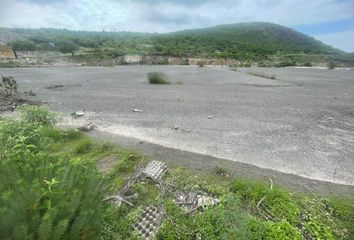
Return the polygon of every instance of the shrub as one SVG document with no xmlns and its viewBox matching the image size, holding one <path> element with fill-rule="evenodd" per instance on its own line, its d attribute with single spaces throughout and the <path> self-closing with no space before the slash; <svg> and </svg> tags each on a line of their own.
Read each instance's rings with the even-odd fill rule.
<svg viewBox="0 0 354 240">
<path fill-rule="evenodd" d="M 164 73 L 158 72 L 149 72 L 147 76 L 148 78 L 149 83 L 152 84 L 169 84 L 170 82 L 169 83 L 168 78 Z"/>
<path fill-rule="evenodd" d="M 0 158 L 3 158 L 10 153 L 19 153 L 37 152 L 44 149 L 51 141 L 51 139 L 43 134 L 41 126 L 19 121 L 3 120 L 5 121 L 0 121 Z"/>
<path fill-rule="evenodd" d="M 67 40 L 62 40 L 57 42 L 56 47 L 58 51 L 65 54 L 66 53 L 71 53 L 73 57 L 75 52 L 75 51 L 79 50 L 79 46 L 72 42 Z"/>
<path fill-rule="evenodd" d="M 0 190 L 1 194 L 0 203 L 0 239 L 91 239 L 99 232 L 101 221 L 101 203 L 105 190 L 103 187 L 103 181 L 95 167 L 95 163 L 88 161 L 70 160 L 72 161 L 63 160 L 41 154 L 29 154 L 19 157 L 14 155 L 0 162 Z"/>
<path fill-rule="evenodd" d="M 332 69 L 331 70 L 336 68 L 337 64 L 333 62 L 329 62 L 327 66 L 328 66 L 328 69 Z"/>
<path fill-rule="evenodd" d="M 21 114 L 21 118 L 24 122 L 46 126 L 53 126 L 57 121 L 57 114 L 51 112 L 46 109 L 37 106 L 33 106 L 25 104 L 19 107 L 19 109 Z"/>
<path fill-rule="evenodd" d="M 199 67 L 204 67 L 206 63 L 206 61 L 198 61 L 197 64 Z"/>
<path fill-rule="evenodd" d="M 18 85 L 15 79 L 11 76 L 2 76 L 2 82 L 0 84 L 0 95 L 7 97 L 11 96 L 13 92 L 17 92 L 18 86 Z"/>
</svg>

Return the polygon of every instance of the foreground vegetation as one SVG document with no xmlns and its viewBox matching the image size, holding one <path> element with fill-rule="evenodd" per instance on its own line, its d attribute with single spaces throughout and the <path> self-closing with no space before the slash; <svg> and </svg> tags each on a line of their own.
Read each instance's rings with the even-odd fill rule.
<svg viewBox="0 0 354 240">
<path fill-rule="evenodd" d="M 138 166 L 146 162 L 146 158 L 136 152 L 106 143 L 96 142 L 76 130 L 60 130 L 54 127 L 58 116 L 39 107 L 21 106 L 21 119 L 4 119 L 0 121 L 0 239 L 139 239 L 131 226 L 143 209 L 150 204 L 160 205 L 166 211 L 166 217 L 157 235 L 157 239 L 335 239 L 354 239 L 353 223 L 354 211 L 353 199 L 342 199 L 324 198 L 314 195 L 296 194 L 277 187 L 273 182 L 251 182 L 236 178 L 220 167 L 213 175 L 200 175 L 185 169 L 169 169 L 165 180 L 170 183 L 186 190 L 201 189 L 220 199 L 221 203 L 192 214 L 187 214 L 171 200 L 171 196 L 162 193 L 154 182 L 148 181 L 138 182 L 133 185 L 132 192 L 137 193 L 137 198 L 132 200 L 133 207 L 123 204 L 119 206 L 101 201 L 104 197 L 117 191 Z"/>
</svg>

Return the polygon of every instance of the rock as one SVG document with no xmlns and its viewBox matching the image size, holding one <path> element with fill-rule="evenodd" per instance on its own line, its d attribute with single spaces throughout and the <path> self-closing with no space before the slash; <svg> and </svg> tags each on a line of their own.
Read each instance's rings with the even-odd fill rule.
<svg viewBox="0 0 354 240">
<path fill-rule="evenodd" d="M 137 112 L 141 113 L 143 111 L 139 109 L 133 109 L 133 112 Z"/>
<path fill-rule="evenodd" d="M 73 118 L 76 118 L 81 117 L 85 115 L 85 110 L 81 110 L 70 114 Z"/>
<path fill-rule="evenodd" d="M 95 127 L 96 129 L 96 127 L 92 122 L 87 124 L 83 126 L 81 126 L 77 129 L 81 131 L 88 132 L 94 130 Z"/>
<path fill-rule="evenodd" d="M 209 114 L 208 119 L 212 119 L 212 116 L 210 115 Z"/>
<path fill-rule="evenodd" d="M 180 128 L 178 126 L 174 126 L 174 129 L 177 130 Z"/>
</svg>

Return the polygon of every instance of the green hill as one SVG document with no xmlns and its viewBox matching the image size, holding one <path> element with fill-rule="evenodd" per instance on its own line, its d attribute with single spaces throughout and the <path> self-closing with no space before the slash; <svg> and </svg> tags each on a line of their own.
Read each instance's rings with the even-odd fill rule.
<svg viewBox="0 0 354 240">
<path fill-rule="evenodd" d="M 309 36 L 286 27 L 276 24 L 260 22 L 221 25 L 207 28 L 187 30 L 161 34 L 125 32 L 103 32 L 72 31 L 64 29 L 10 29 L 0 28 L 0 35 L 3 39 L 11 35 L 11 43 L 16 50 L 57 50 L 48 44 L 63 41 L 70 41 L 85 49 L 91 55 L 114 57 L 124 54 L 141 54 L 164 55 L 183 57 L 200 57 L 231 58 L 243 61 L 258 61 L 283 62 L 304 64 L 305 63 L 328 62 L 332 61 L 346 65 L 353 65 L 354 61 L 353 56 L 323 43 Z"/>
<path fill-rule="evenodd" d="M 178 55 L 191 55 L 206 54 L 221 55 L 222 57 L 237 58 L 262 57 L 279 53 L 288 54 L 340 54 L 342 52 L 311 37 L 286 27 L 270 23 L 254 22 L 256 23 L 243 23 L 223 25 L 207 28 L 182 31 L 171 33 L 158 35 L 154 39 L 158 49 L 167 54 Z"/>
</svg>

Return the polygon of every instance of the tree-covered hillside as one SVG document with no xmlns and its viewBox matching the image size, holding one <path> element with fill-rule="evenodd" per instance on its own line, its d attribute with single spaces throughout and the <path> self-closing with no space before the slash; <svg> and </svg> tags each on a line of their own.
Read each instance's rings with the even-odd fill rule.
<svg viewBox="0 0 354 240">
<path fill-rule="evenodd" d="M 337 54 L 342 52 L 324 44 L 316 39 L 283 26 L 269 23 L 259 23 L 245 23 L 222 25 L 208 28 L 176 32 L 157 36 L 153 38 L 158 49 L 167 54 L 178 55 L 194 55 L 203 54 L 234 58 L 264 57 L 278 53 L 293 54 Z"/>
<path fill-rule="evenodd" d="M 280 56 L 285 56 L 290 62 L 294 59 L 303 59 L 303 55 L 312 56 L 316 56 L 312 59 L 326 59 L 326 61 L 333 61 L 354 64 L 353 56 L 327 45 L 309 36 L 283 26 L 270 23 L 255 22 L 253 23 L 243 23 L 223 25 L 208 28 L 188 30 L 162 34 L 154 33 L 112 32 L 98 32 L 72 31 L 64 29 L 10 29 L 0 28 L 0 39 L 6 40 L 6 36 L 9 36 L 8 44 L 12 45 L 15 50 L 57 50 L 54 44 L 62 42 L 71 42 L 92 54 L 93 53 L 99 56 L 107 56 L 114 57 L 126 54 L 141 54 L 164 55 L 183 57 L 201 57 L 230 58 L 243 61 L 247 60 L 256 61 L 271 60 Z"/>
</svg>

